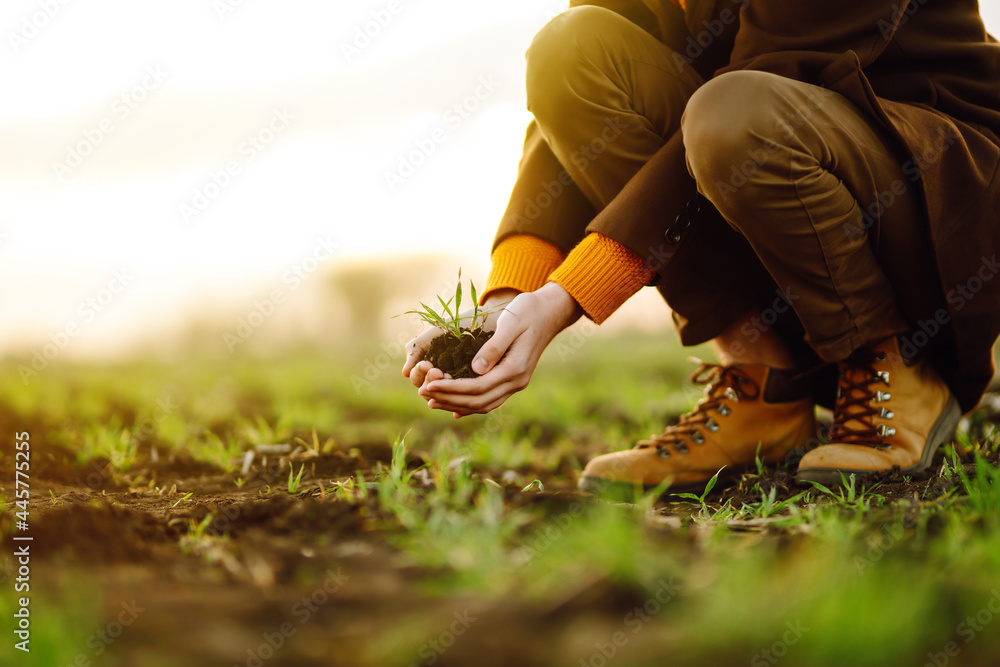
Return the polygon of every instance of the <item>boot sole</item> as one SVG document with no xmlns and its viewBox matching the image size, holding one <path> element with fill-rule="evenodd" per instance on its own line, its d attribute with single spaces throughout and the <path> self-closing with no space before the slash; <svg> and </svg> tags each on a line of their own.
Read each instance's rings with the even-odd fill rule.
<svg viewBox="0 0 1000 667">
<path fill-rule="evenodd" d="M 954 396 L 950 396 L 947 404 L 932 428 L 924 447 L 921 458 L 915 465 L 902 469 L 900 473 L 922 472 L 929 466 L 938 448 L 952 437 L 961 418 L 961 410 Z M 829 486 L 842 484 L 842 474 L 846 476 L 852 474 L 867 474 L 877 472 L 886 472 L 882 470 L 874 470 L 839 468 L 834 469 L 824 468 L 808 468 L 799 470 L 796 476 L 797 482 L 804 485 L 814 482 Z"/>
<path fill-rule="evenodd" d="M 656 489 L 658 485 L 642 485 L 606 479 L 584 474 L 578 482 L 578 488 L 585 492 L 604 499 L 618 502 L 633 503 L 646 494 Z M 666 499 L 670 496 L 682 493 L 693 493 L 697 495 L 701 495 L 712 477 L 703 480 L 672 484 L 660 495 L 658 499 Z M 726 467 L 720 472 L 715 490 L 721 488 L 718 484 L 738 477 L 751 468 L 730 468 Z M 636 491 L 642 489 L 640 496 L 636 497 Z"/>
</svg>

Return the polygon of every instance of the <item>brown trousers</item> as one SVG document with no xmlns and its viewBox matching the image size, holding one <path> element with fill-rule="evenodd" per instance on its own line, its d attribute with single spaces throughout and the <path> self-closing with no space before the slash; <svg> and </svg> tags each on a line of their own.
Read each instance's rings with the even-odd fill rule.
<svg viewBox="0 0 1000 667">
<path fill-rule="evenodd" d="M 868 341 L 897 307 L 893 280 L 926 281 L 928 292 L 938 290 L 916 189 L 911 187 L 896 145 L 842 96 L 823 88 L 761 72 L 733 72 L 705 82 L 682 58 L 653 36 L 610 10 L 590 6 L 574 8 L 556 18 L 536 36 L 528 52 L 528 105 L 547 144 L 594 207 L 600 211 L 678 129 L 682 129 L 689 168 L 701 193 L 726 220 L 700 226 L 663 273 L 661 290 L 692 343 L 714 337 L 755 308 L 763 312 L 743 329 L 748 334 L 775 326 L 785 335 L 799 326 L 798 333 L 823 361 L 839 361 Z M 602 144 L 601 154 L 585 154 L 615 117 L 620 134 Z M 790 327 L 782 314 L 793 310 L 800 320 Z"/>
</svg>

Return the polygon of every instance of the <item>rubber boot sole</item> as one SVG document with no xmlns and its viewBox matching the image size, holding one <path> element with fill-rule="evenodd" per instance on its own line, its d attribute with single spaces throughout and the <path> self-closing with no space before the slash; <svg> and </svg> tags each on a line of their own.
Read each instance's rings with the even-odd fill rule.
<svg viewBox="0 0 1000 667">
<path fill-rule="evenodd" d="M 952 437 L 961 418 L 961 410 L 954 396 L 950 396 L 947 404 L 932 428 L 924 447 L 920 460 L 915 464 L 900 471 L 904 474 L 924 471 L 930 464 L 938 448 Z M 853 474 L 868 474 L 878 472 L 885 472 L 885 470 L 872 470 L 841 468 L 799 468 L 796 479 L 800 484 L 807 485 L 812 481 L 826 486 L 841 485 L 844 477 Z"/>
</svg>

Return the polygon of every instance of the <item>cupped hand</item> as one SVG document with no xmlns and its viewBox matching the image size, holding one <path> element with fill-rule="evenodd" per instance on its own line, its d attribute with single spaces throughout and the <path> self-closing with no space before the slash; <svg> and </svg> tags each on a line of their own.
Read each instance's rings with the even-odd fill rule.
<svg viewBox="0 0 1000 667">
<path fill-rule="evenodd" d="M 420 335 L 408 342 L 405 348 L 407 355 L 402 371 L 403 376 L 408 378 L 415 387 L 420 388 L 427 381 L 434 379 L 443 379 L 447 377 L 443 372 L 436 368 L 428 361 L 423 360 L 433 340 L 444 333 L 439 327 L 427 327 Z M 496 290 L 488 296 L 479 310 L 488 313 L 483 325 L 484 330 L 494 331 L 503 307 L 510 303 L 520 292 L 512 289 Z M 470 308 L 460 314 L 464 324 L 471 321 L 474 309 Z"/>
<path fill-rule="evenodd" d="M 548 283 L 537 291 L 517 295 L 498 315 L 494 334 L 473 359 L 472 368 L 480 377 L 465 379 L 450 379 L 427 362 L 419 362 L 404 370 L 431 408 L 453 412 L 456 418 L 473 414 L 485 414 L 499 407 L 511 396 L 527 387 L 541 354 L 556 335 L 578 319 L 582 312 L 575 300 L 557 283 Z M 426 332 L 412 342 L 419 347 L 418 342 Z"/>
</svg>

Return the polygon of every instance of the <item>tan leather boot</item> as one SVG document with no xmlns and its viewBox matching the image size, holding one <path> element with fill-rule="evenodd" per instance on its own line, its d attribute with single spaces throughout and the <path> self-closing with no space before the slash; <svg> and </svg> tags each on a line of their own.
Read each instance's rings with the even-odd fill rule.
<svg viewBox="0 0 1000 667">
<path fill-rule="evenodd" d="M 781 461 L 790 449 L 804 445 L 817 432 L 812 398 L 802 389 L 790 391 L 786 379 L 791 373 L 760 365 L 742 365 L 724 366 L 703 363 L 692 376 L 693 383 L 707 385 L 705 394 L 692 412 L 682 416 L 677 425 L 667 427 L 664 433 L 640 442 L 634 449 L 597 456 L 587 465 L 578 484 L 583 491 L 630 502 L 637 487 L 649 490 L 668 480 L 672 482 L 667 492 L 700 492 L 714 475 L 722 469 L 720 479 L 734 475 L 754 465 L 758 444 L 762 461 Z"/>
<path fill-rule="evenodd" d="M 829 436 L 830 442 L 806 454 L 799 463 L 798 479 L 804 482 L 813 481 L 827 485 L 841 483 L 841 474 L 887 471 L 898 465 L 903 473 L 924 470 L 930 463 L 938 447 L 951 438 L 961 416 L 957 401 L 931 365 L 924 359 L 905 365 L 895 336 L 870 347 L 858 350 L 850 359 L 840 363 L 835 418 Z"/>
</svg>

